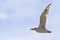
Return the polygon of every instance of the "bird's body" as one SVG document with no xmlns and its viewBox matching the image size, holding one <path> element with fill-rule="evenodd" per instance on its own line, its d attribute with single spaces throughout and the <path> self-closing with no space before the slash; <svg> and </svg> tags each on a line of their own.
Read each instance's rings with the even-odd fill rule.
<svg viewBox="0 0 60 40">
<path fill-rule="evenodd" d="M 51 31 L 50 31 L 45 28 L 46 26 L 47 16 L 46 16 L 48 13 L 51 3 L 50 3 L 43 12 L 41 16 L 40 17 L 40 23 L 38 28 L 33 28 L 30 30 L 35 30 L 36 32 L 43 33 L 51 33 Z"/>
<path fill-rule="evenodd" d="M 35 31 L 39 33 L 48 33 L 46 29 L 40 28 L 36 28 L 36 30 Z"/>
</svg>

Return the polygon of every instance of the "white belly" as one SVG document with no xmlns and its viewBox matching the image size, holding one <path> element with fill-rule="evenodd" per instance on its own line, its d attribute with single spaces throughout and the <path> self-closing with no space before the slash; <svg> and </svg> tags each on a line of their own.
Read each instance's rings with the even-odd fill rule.
<svg viewBox="0 0 60 40">
<path fill-rule="evenodd" d="M 46 18 L 46 26 L 48 22 L 48 18 Z"/>
</svg>

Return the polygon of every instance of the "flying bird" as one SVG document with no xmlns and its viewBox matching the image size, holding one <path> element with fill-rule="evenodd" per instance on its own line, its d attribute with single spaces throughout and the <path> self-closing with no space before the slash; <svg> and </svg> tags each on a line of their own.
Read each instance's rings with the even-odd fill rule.
<svg viewBox="0 0 60 40">
<path fill-rule="evenodd" d="M 42 13 L 40 17 L 40 23 L 38 28 L 32 28 L 29 30 L 34 30 L 39 33 L 51 33 L 51 31 L 47 30 L 46 27 L 47 15 L 48 14 L 51 3 L 49 4 L 48 4 L 44 11 Z"/>
</svg>

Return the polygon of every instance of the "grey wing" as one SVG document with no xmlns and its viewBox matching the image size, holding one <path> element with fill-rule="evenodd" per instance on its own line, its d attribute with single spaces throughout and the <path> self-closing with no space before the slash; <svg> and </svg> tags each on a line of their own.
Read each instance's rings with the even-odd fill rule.
<svg viewBox="0 0 60 40">
<path fill-rule="evenodd" d="M 46 17 L 40 17 L 40 23 L 39 27 L 44 28 L 45 28 L 46 24 Z"/>
<path fill-rule="evenodd" d="M 46 24 L 46 14 L 48 13 L 49 7 L 51 4 L 52 3 L 50 3 L 43 12 L 41 16 L 40 17 L 40 22 L 39 27 L 45 28 Z"/>
</svg>

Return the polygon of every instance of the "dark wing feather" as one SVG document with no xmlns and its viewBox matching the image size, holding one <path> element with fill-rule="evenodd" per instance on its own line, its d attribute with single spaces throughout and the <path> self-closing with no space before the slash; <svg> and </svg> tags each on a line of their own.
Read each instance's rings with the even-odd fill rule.
<svg viewBox="0 0 60 40">
<path fill-rule="evenodd" d="M 48 14 L 49 8 L 51 4 L 52 3 L 50 3 L 43 12 L 41 16 L 40 17 L 40 22 L 39 27 L 45 28 L 46 24 L 46 15 Z"/>
</svg>

